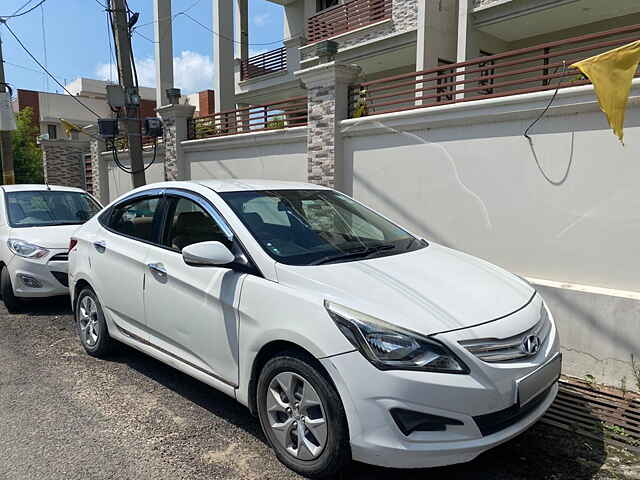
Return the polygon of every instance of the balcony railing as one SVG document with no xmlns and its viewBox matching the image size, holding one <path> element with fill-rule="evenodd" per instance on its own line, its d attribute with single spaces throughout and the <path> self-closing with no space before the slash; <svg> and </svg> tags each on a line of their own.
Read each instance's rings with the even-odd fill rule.
<svg viewBox="0 0 640 480">
<path fill-rule="evenodd" d="M 483 57 L 463 62 L 440 66 L 436 68 L 365 82 L 351 87 L 349 95 L 350 117 L 356 117 L 450 104 L 550 90 L 588 84 L 591 82 L 577 70 L 569 67 L 572 63 L 637 40 L 640 32 L 640 25 L 632 25 L 602 32 L 580 36 Z"/>
<path fill-rule="evenodd" d="M 245 80 L 273 73 L 284 71 L 287 69 L 287 59 L 286 48 L 282 47 L 277 49 L 254 56 L 247 59 L 243 59 L 241 63 L 241 80 Z"/>
<path fill-rule="evenodd" d="M 392 0 L 352 0 L 345 3 L 324 10 L 310 17 L 307 22 L 307 39 L 309 43 L 315 42 L 371 24 L 390 18 L 392 13 Z"/>
<path fill-rule="evenodd" d="M 273 103 L 248 107 L 190 119 L 188 125 L 188 139 L 198 139 L 264 131 L 307 125 L 307 96 L 300 96 Z"/>
</svg>

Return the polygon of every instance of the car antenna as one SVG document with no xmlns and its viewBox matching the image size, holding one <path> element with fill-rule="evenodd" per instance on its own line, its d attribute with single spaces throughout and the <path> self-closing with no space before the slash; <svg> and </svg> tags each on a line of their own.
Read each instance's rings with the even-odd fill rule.
<svg viewBox="0 0 640 480">
<path fill-rule="evenodd" d="M 45 183 L 45 185 L 48 191 L 51 191 L 51 187 L 47 184 L 49 183 Z"/>
</svg>

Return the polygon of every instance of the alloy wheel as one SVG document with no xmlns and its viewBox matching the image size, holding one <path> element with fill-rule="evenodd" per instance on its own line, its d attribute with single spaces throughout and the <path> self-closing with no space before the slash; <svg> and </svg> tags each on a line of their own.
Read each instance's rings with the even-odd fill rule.
<svg viewBox="0 0 640 480">
<path fill-rule="evenodd" d="M 298 459 L 307 461 L 316 459 L 320 456 L 327 443 L 327 420 L 324 407 L 318 394 L 311 384 L 300 375 L 292 372 L 280 372 L 272 379 L 266 393 L 266 408 L 271 430 L 275 439 L 289 454 Z"/>
<path fill-rule="evenodd" d="M 92 297 L 86 294 L 80 301 L 79 316 L 79 322 L 81 334 L 83 340 L 88 347 L 93 347 L 97 344 L 99 337 L 98 308 L 96 303 Z"/>
</svg>

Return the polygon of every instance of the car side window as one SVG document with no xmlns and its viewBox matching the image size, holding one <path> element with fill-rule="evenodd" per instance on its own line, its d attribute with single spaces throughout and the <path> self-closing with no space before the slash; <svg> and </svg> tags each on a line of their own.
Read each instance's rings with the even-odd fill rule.
<svg viewBox="0 0 640 480">
<path fill-rule="evenodd" d="M 208 241 L 219 241 L 229 248 L 232 248 L 232 243 L 215 220 L 199 205 L 194 201 L 184 198 L 173 198 L 169 210 L 164 245 L 173 249 L 179 252 L 185 247 L 192 244 Z"/>
<path fill-rule="evenodd" d="M 154 222 L 160 203 L 160 197 L 146 197 L 115 206 L 109 220 L 109 227 L 116 232 L 145 241 L 151 242 L 155 240 L 154 229 Z"/>
</svg>

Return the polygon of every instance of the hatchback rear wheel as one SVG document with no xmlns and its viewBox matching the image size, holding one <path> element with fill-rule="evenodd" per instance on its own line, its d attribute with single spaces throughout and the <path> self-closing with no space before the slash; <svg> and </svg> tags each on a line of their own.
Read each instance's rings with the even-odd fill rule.
<svg viewBox="0 0 640 480">
<path fill-rule="evenodd" d="M 257 404 L 259 417 L 263 430 L 280 461 L 299 474 L 312 478 L 322 478 L 334 475 L 351 460 L 347 423 L 341 400 L 333 385 L 312 359 L 307 358 L 297 352 L 289 352 L 268 360 L 259 377 L 257 392 Z"/>
</svg>

